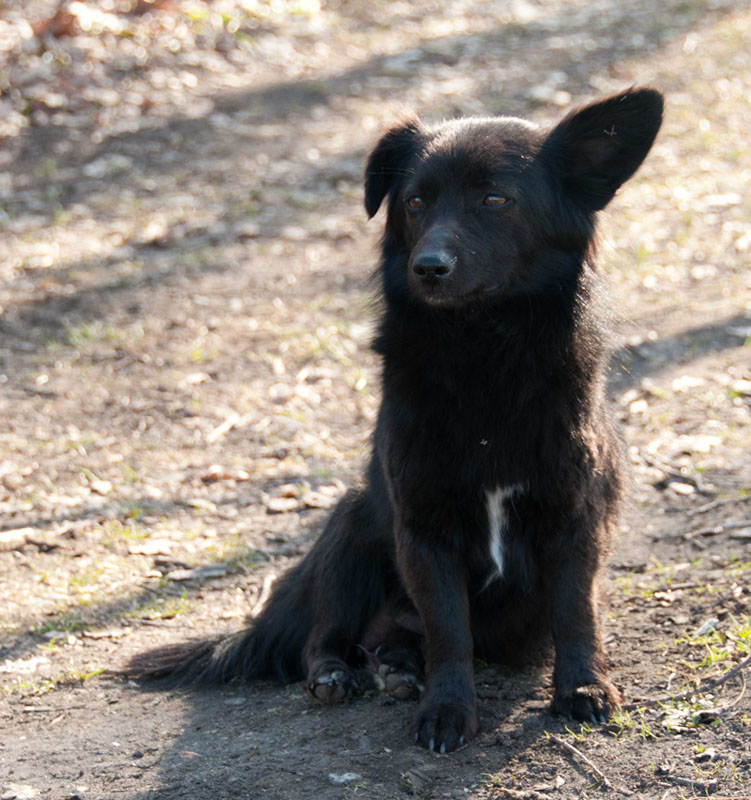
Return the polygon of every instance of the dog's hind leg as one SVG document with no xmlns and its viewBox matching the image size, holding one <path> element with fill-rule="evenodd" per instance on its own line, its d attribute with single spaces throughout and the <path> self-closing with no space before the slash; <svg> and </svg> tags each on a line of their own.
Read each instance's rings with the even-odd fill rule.
<svg viewBox="0 0 751 800">
<path fill-rule="evenodd" d="M 399 700 L 416 698 L 424 687 L 424 668 L 423 635 L 412 630 L 397 626 L 391 629 L 373 653 L 376 664 L 376 680 L 380 689 Z"/>
<path fill-rule="evenodd" d="M 366 492 L 351 492 L 338 504 L 326 528 L 309 556 L 313 572 L 313 625 L 303 654 L 307 671 L 306 688 L 313 698 L 324 704 L 345 702 L 352 696 L 372 686 L 372 676 L 367 668 L 367 654 L 360 644 L 369 623 L 380 608 L 384 606 L 388 593 L 396 584 L 396 574 L 391 554 L 393 547 L 387 534 L 386 521 Z"/>
</svg>

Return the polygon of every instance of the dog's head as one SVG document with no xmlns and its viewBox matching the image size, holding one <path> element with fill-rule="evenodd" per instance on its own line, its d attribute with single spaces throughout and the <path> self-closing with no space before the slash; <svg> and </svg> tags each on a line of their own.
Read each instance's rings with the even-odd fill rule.
<svg viewBox="0 0 751 800">
<path fill-rule="evenodd" d="M 518 118 L 468 118 L 428 127 L 412 118 L 390 129 L 380 140 L 367 161 L 365 184 L 365 208 L 372 218 L 388 194 L 388 215 L 384 245 L 385 286 L 387 294 L 406 294 L 430 305 L 457 308 L 488 304 L 504 297 L 554 290 L 575 280 L 592 239 L 595 212 L 605 207 L 620 186 L 635 172 L 649 151 L 662 121 L 663 97 L 653 89 L 633 89 L 573 111 L 549 132 Z"/>
</svg>

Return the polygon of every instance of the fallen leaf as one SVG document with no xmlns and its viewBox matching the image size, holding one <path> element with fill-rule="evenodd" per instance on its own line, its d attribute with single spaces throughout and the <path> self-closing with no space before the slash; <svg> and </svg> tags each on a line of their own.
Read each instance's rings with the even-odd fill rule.
<svg viewBox="0 0 751 800">
<path fill-rule="evenodd" d="M 335 498 L 320 492 L 311 491 L 303 495 L 302 500 L 305 506 L 311 508 L 319 508 L 324 509 L 332 507 L 336 502 Z"/>
<path fill-rule="evenodd" d="M 89 482 L 91 490 L 97 494 L 106 495 L 110 493 L 113 488 L 113 484 L 109 481 L 101 479 L 94 479 Z"/>
<path fill-rule="evenodd" d="M 35 534 L 35 529 L 31 527 L 23 527 L 4 531 L 0 531 L 0 550 L 10 550 L 15 549 L 25 544 L 27 537 Z"/>
<path fill-rule="evenodd" d="M 132 542 L 128 545 L 128 553 L 135 555 L 171 555 L 176 544 L 171 540 L 163 538 L 157 539 L 147 540 Z"/>
<path fill-rule="evenodd" d="M 77 33 L 77 21 L 76 16 L 63 7 L 59 7 L 53 16 L 40 21 L 31 27 L 35 36 L 40 37 L 47 35 L 57 38 L 65 36 L 75 36 Z"/>
<path fill-rule="evenodd" d="M 299 502 L 297 498 L 291 497 L 276 497 L 268 500 L 266 506 L 267 512 L 273 514 L 282 513 L 286 513 L 297 510 L 299 507 Z"/>
</svg>

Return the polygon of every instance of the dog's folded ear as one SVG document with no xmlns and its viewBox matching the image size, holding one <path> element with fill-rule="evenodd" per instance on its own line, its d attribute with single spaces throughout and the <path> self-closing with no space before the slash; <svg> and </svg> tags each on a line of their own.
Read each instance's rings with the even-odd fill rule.
<svg viewBox="0 0 751 800">
<path fill-rule="evenodd" d="M 650 150 L 662 122 L 663 98 L 659 92 L 650 88 L 634 88 L 593 103 L 570 113 L 555 127 L 545 141 L 543 154 L 559 177 L 566 195 L 588 211 L 596 211 L 605 207 L 620 186 L 634 174 Z"/>
<path fill-rule="evenodd" d="M 365 208 L 370 219 L 375 215 L 387 193 L 398 183 L 397 179 L 407 174 L 407 166 L 410 160 L 419 149 L 425 134 L 417 118 L 408 118 L 388 130 L 379 141 L 367 160 L 365 175 Z"/>
</svg>

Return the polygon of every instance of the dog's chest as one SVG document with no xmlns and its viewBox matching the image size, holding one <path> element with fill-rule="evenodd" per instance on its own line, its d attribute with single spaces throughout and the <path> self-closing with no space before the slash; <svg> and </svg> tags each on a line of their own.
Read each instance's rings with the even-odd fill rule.
<svg viewBox="0 0 751 800">
<path fill-rule="evenodd" d="M 517 484 L 505 487 L 496 487 L 495 489 L 486 491 L 486 506 L 488 525 L 488 552 L 491 564 L 491 571 L 487 583 L 503 576 L 505 564 L 505 540 L 509 525 L 509 511 L 512 506 L 514 495 L 518 493 L 521 487 Z"/>
</svg>

